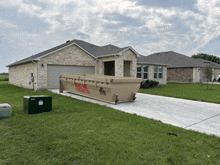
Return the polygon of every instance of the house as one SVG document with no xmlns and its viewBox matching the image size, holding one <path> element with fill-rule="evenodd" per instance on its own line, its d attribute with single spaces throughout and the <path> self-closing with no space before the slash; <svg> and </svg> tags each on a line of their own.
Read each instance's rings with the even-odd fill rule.
<svg viewBox="0 0 220 165">
<path fill-rule="evenodd" d="M 149 79 L 150 80 L 158 81 L 160 85 L 166 85 L 167 83 L 167 68 L 168 64 L 164 64 L 164 62 L 156 63 L 152 61 L 148 61 L 146 58 L 146 56 L 140 55 L 141 56 L 137 58 L 137 78 L 143 78 L 145 80 Z"/>
<path fill-rule="evenodd" d="M 8 65 L 9 69 L 9 83 L 18 86 L 31 89 L 32 87 L 36 90 L 59 88 L 59 73 L 81 74 L 85 73 L 92 74 L 111 75 L 113 76 L 124 77 L 139 77 L 145 79 L 151 79 L 155 73 L 153 73 L 153 68 L 151 67 L 158 66 L 158 74 L 157 78 L 152 78 L 158 81 L 162 84 L 166 84 L 166 73 L 167 65 L 149 63 L 144 61 L 136 60 L 140 57 L 143 57 L 136 52 L 131 46 L 120 48 L 111 44 L 103 46 L 99 46 L 80 40 L 72 40 L 47 50 Z M 30 80 L 31 75 L 34 77 L 34 81 L 32 83 Z"/>
<path fill-rule="evenodd" d="M 173 51 L 167 51 L 169 52 L 165 52 L 155 53 L 144 57 L 146 61 L 154 63 L 164 63 L 169 64 L 167 67 L 167 81 L 170 82 L 191 83 L 191 82 L 195 83 L 199 83 L 201 81 L 207 81 L 205 77 L 204 76 L 204 69 L 207 65 L 212 67 L 213 74 L 212 79 L 217 76 L 216 75 L 220 74 L 220 64 L 215 63 L 210 61 L 196 58 L 194 58 L 181 54 L 177 53 Z"/>
</svg>

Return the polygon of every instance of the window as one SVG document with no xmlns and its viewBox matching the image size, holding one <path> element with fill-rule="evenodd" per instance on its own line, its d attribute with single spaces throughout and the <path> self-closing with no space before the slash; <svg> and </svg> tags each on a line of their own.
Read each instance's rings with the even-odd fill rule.
<svg viewBox="0 0 220 165">
<path fill-rule="evenodd" d="M 159 66 L 154 66 L 154 78 L 163 78 L 163 73 L 162 75 L 163 72 L 163 70 L 162 72 L 163 68 Z"/>
<path fill-rule="evenodd" d="M 137 78 L 142 78 L 141 75 L 142 71 L 142 67 L 140 66 L 138 66 L 137 69 Z"/>
<path fill-rule="evenodd" d="M 157 72 L 158 74 L 157 67 L 157 66 L 154 66 L 154 78 L 157 78 Z"/>
<path fill-rule="evenodd" d="M 159 67 L 159 78 L 162 78 L 162 69 L 163 71 L 162 67 Z"/>
<path fill-rule="evenodd" d="M 143 75 L 144 79 L 147 79 L 148 77 L 148 66 L 145 66 L 144 68 L 144 72 L 143 74 L 144 76 Z"/>
</svg>

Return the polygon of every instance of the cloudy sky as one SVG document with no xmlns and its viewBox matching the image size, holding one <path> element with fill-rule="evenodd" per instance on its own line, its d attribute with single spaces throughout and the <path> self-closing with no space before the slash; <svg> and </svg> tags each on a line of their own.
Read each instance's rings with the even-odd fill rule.
<svg viewBox="0 0 220 165">
<path fill-rule="evenodd" d="M 111 44 L 121 47 L 130 46 L 134 48 L 137 52 L 143 55 L 147 55 L 158 52 L 169 51 L 173 51 L 190 56 L 199 53 L 205 53 L 214 55 L 220 57 L 220 0 L 0 0 L 0 73 L 9 71 L 5 66 L 19 60 L 66 42 L 68 40 L 79 39 L 101 46 Z"/>
</svg>

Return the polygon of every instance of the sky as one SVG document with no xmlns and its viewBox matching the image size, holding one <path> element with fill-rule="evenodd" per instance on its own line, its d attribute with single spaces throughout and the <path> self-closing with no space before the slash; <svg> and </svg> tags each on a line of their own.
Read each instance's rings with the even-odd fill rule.
<svg viewBox="0 0 220 165">
<path fill-rule="evenodd" d="M 8 71 L 7 65 L 30 56 L 64 43 L 68 40 L 79 39 L 100 46 L 111 44 L 120 47 L 130 46 L 140 54 L 146 56 L 154 53 L 168 51 L 174 51 L 189 56 L 199 53 L 204 53 L 220 57 L 220 0 L 61 0 L 0 0 L 0 73 Z"/>
</svg>

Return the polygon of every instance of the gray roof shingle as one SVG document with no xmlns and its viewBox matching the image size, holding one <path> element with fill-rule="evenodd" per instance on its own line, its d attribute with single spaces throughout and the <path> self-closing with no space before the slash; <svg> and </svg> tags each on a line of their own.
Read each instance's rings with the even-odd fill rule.
<svg viewBox="0 0 220 165">
<path fill-rule="evenodd" d="M 116 46 L 112 45 L 98 46 L 81 40 L 77 40 L 75 39 L 70 41 L 52 48 L 39 53 L 23 59 L 8 65 L 7 66 L 7 67 L 24 63 L 29 62 L 35 59 L 52 52 L 62 48 L 64 47 L 72 44 L 75 43 L 84 49 L 95 57 L 107 55 L 119 53 L 124 50 L 128 48 L 129 47 L 120 48 Z"/>
<path fill-rule="evenodd" d="M 177 53 L 173 51 L 167 51 L 169 52 L 164 52 L 156 53 L 143 57 L 139 57 L 137 58 L 137 62 L 157 63 L 161 63 L 162 64 L 164 63 L 168 64 L 167 68 L 184 67 L 197 67 L 195 66 L 201 67 L 205 67 L 207 64 L 215 68 L 220 68 L 220 64 L 215 63 L 207 60 L 193 58 L 182 54 Z"/>
</svg>

